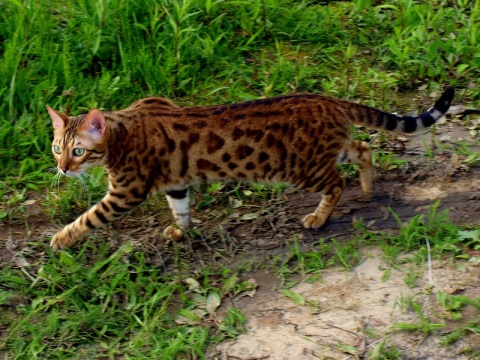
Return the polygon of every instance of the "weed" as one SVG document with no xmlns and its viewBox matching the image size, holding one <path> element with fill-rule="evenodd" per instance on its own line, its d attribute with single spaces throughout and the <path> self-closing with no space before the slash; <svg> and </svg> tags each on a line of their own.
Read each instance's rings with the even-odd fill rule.
<svg viewBox="0 0 480 360">
<path fill-rule="evenodd" d="M 358 264 L 362 256 L 361 255 L 356 248 L 356 244 L 352 242 L 346 242 L 345 244 L 341 244 L 334 240 L 333 241 L 333 246 L 335 250 L 336 254 L 335 258 L 336 262 L 343 266 L 345 269 L 351 270 L 354 266 Z"/>
<path fill-rule="evenodd" d="M 320 238 L 319 244 L 315 246 L 315 250 L 307 252 L 301 252 L 299 246 L 298 239 L 296 236 L 294 239 L 294 257 L 297 263 L 293 271 L 298 271 L 303 274 L 315 274 L 328 267 L 334 263 L 333 259 L 329 255 L 329 245 L 325 244 L 324 240 Z"/>
<path fill-rule="evenodd" d="M 386 172 L 390 170 L 397 169 L 403 167 L 409 160 L 399 159 L 396 154 L 392 153 L 385 152 L 381 150 L 380 151 L 373 153 L 373 157 L 374 161 L 382 172 Z"/>
<path fill-rule="evenodd" d="M 237 309 L 233 307 L 229 307 L 227 310 L 227 314 L 222 321 L 218 324 L 218 330 L 223 334 L 228 337 L 233 338 L 240 334 L 245 332 L 244 323 L 245 325 L 246 320 L 245 316 Z"/>
<path fill-rule="evenodd" d="M 428 335 L 442 328 L 445 324 L 435 322 L 428 316 L 424 312 L 422 305 L 418 302 L 413 298 L 404 298 L 401 300 L 403 303 L 402 308 L 407 311 L 412 310 L 416 312 L 419 319 L 419 321 L 410 323 L 400 322 L 393 324 L 391 328 L 392 330 L 409 331 L 418 331 Z"/>
<path fill-rule="evenodd" d="M 411 288 L 417 287 L 418 286 L 417 281 L 421 278 L 421 274 L 417 271 L 413 270 L 410 270 L 406 272 L 404 276 L 404 281 L 407 286 Z"/>
<path fill-rule="evenodd" d="M 480 298 L 474 299 L 466 296 L 460 295 L 449 295 L 444 292 L 439 292 L 437 295 L 437 300 L 439 304 L 444 310 L 447 316 L 452 319 L 458 319 L 462 317 L 461 312 L 464 307 L 468 305 L 472 307 L 478 311 L 480 311 Z"/>
<path fill-rule="evenodd" d="M 375 345 L 369 353 L 369 358 L 373 360 L 401 360 L 402 358 L 400 350 L 393 346 L 387 346 L 387 339 L 382 339 L 379 343 Z"/>
<path fill-rule="evenodd" d="M 397 245 L 404 251 L 409 251 L 425 247 L 427 238 L 433 245 L 436 250 L 447 249 L 447 245 L 456 243 L 458 241 L 457 232 L 457 227 L 452 224 L 448 218 L 447 212 L 437 213 L 437 211 L 440 201 L 438 201 L 429 208 L 429 212 L 427 217 L 420 214 L 414 217 L 406 223 L 403 223 L 396 213 L 390 210 L 397 221 L 399 228 L 399 233 L 396 237 L 388 235 L 385 239 L 389 244 Z"/>
<path fill-rule="evenodd" d="M 397 221 L 399 229 L 397 233 L 384 233 L 370 232 L 361 221 L 354 224 L 358 232 L 357 239 L 362 242 L 367 241 L 372 244 L 379 244 L 382 250 L 382 257 L 389 265 L 397 268 L 406 262 L 425 263 L 429 255 L 438 256 L 449 254 L 455 259 L 469 259 L 480 248 L 479 231 L 477 227 L 464 229 L 450 222 L 447 211 L 438 213 L 439 200 L 429 208 L 427 217 L 419 213 L 407 222 L 402 222 L 398 215 L 390 209 L 391 214 Z M 405 272 L 404 280 L 409 287 L 414 286 L 419 275 L 415 270 Z M 398 260 L 399 255 L 415 251 L 411 257 Z"/>
<path fill-rule="evenodd" d="M 24 212 L 23 204 L 26 199 L 26 189 L 22 189 L 24 190 L 1 191 L 0 194 L 2 201 L 2 206 L 0 209 L 0 219 L 16 220 L 21 219 Z"/>
<path fill-rule="evenodd" d="M 480 334 L 480 321 L 477 319 L 472 321 L 467 322 L 464 326 L 460 326 L 450 333 L 443 336 L 440 340 L 440 345 L 444 346 L 448 346 L 459 340 L 463 338 L 468 334 Z M 465 351 L 466 355 L 467 354 L 472 351 L 473 358 L 479 354 L 478 350 L 470 349 L 469 351 Z"/>
</svg>

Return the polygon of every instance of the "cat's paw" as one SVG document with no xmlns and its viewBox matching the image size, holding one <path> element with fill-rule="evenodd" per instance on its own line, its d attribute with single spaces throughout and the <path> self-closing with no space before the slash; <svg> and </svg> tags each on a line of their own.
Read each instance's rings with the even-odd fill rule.
<svg viewBox="0 0 480 360">
<path fill-rule="evenodd" d="M 317 229 L 321 228 L 326 222 L 328 220 L 324 218 L 315 214 L 316 213 L 314 213 L 306 215 L 302 220 L 302 223 L 305 228 L 309 229 L 310 228 Z"/>
<path fill-rule="evenodd" d="M 183 230 L 175 227 L 173 226 L 168 226 L 163 232 L 163 234 L 166 238 L 170 240 L 177 241 L 182 239 L 184 234 Z"/>
<path fill-rule="evenodd" d="M 65 229 L 62 229 L 62 230 L 56 233 L 52 238 L 50 243 L 50 247 L 55 251 L 61 249 L 71 246 L 75 241 L 75 239 L 71 238 L 68 233 Z"/>
</svg>

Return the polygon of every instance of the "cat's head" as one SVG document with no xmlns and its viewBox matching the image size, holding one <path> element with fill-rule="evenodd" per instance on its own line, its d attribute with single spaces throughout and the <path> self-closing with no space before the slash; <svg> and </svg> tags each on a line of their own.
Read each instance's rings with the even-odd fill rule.
<svg viewBox="0 0 480 360">
<path fill-rule="evenodd" d="M 57 163 L 58 170 L 64 175 L 71 177 L 80 176 L 87 169 L 104 163 L 106 138 L 106 123 L 105 118 L 101 111 L 97 109 L 93 109 L 86 115 L 82 115 L 74 117 L 70 117 L 47 106 L 47 109 L 50 115 L 54 129 L 54 138 L 52 142 L 52 151 Z"/>
</svg>

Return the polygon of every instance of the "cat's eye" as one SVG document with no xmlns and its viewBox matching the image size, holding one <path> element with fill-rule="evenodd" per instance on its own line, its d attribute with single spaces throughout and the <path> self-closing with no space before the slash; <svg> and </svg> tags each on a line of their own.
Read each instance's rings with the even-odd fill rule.
<svg viewBox="0 0 480 360">
<path fill-rule="evenodd" d="M 83 148 L 77 148 L 73 149 L 73 155 L 76 156 L 81 156 L 85 153 L 85 149 Z"/>
<path fill-rule="evenodd" d="M 61 154 L 62 150 L 60 146 L 56 145 L 54 145 L 53 148 L 54 152 L 58 154 Z"/>
</svg>

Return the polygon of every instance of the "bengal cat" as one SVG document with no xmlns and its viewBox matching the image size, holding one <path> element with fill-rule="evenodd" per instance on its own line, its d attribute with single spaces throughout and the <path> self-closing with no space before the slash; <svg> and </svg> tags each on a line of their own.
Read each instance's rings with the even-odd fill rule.
<svg viewBox="0 0 480 360">
<path fill-rule="evenodd" d="M 69 247 L 90 230 L 97 228 L 127 212 L 158 191 L 165 191 L 176 225 L 167 227 L 164 231 L 165 236 L 172 239 L 180 239 L 189 223 L 189 184 L 207 181 L 230 180 L 241 180 L 266 183 L 281 182 L 312 192 L 320 192 L 323 197 L 317 209 L 303 218 L 302 223 L 307 228 L 320 228 L 327 221 L 340 197 L 344 186 L 344 181 L 338 174 L 336 165 L 344 162 L 358 164 L 362 189 L 365 194 L 372 194 L 373 172 L 371 154 L 367 143 L 349 139 L 349 131 L 351 124 L 410 133 L 433 124 L 446 113 L 453 99 L 454 89 L 448 87 L 432 108 L 417 116 L 399 116 L 358 104 L 321 95 L 309 94 L 295 94 L 226 105 L 181 108 L 165 98 L 152 97 L 140 100 L 123 110 L 108 112 L 92 109 L 88 114 L 70 117 L 47 106 L 54 128 L 53 153 L 62 174 L 71 177 L 78 176 L 92 166 L 106 165 L 109 179 L 109 190 L 100 202 L 54 235 L 50 244 L 53 249 Z"/>
</svg>

